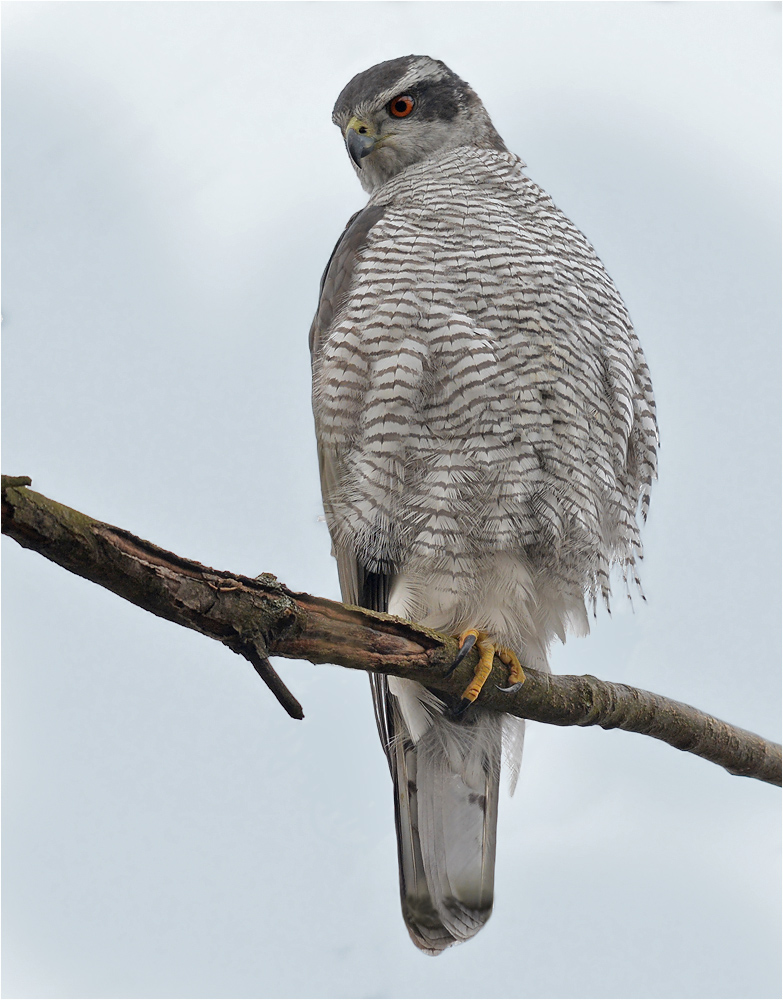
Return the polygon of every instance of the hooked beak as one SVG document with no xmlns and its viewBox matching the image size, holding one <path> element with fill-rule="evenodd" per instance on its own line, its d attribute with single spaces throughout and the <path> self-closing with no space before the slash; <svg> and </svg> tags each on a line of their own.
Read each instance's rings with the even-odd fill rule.
<svg viewBox="0 0 783 1000">
<path fill-rule="evenodd" d="M 354 117 L 348 124 L 345 134 L 345 141 L 348 152 L 356 166 L 360 169 L 362 158 L 371 153 L 376 146 L 376 139 L 369 126 Z"/>
</svg>

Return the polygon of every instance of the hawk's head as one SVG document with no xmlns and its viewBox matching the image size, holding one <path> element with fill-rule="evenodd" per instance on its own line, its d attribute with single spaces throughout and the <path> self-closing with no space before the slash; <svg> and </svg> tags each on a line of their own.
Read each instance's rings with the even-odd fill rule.
<svg viewBox="0 0 783 1000">
<path fill-rule="evenodd" d="M 426 56 L 411 55 L 380 63 L 354 77 L 340 93 L 333 112 L 333 120 L 340 128 L 361 183 L 366 191 L 371 192 L 404 168 L 443 151 L 466 145 L 505 150 L 505 145 L 493 126 L 479 98 L 472 89 L 443 63 Z"/>
</svg>

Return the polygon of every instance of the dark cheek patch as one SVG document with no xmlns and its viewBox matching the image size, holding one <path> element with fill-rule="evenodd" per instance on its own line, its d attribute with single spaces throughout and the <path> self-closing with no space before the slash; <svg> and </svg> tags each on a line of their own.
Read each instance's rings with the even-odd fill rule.
<svg viewBox="0 0 783 1000">
<path fill-rule="evenodd" d="M 421 87 L 413 95 L 417 101 L 417 106 L 414 113 L 420 118 L 426 121 L 440 120 L 445 121 L 452 121 L 465 106 L 464 96 L 448 81 L 438 81 Z"/>
</svg>

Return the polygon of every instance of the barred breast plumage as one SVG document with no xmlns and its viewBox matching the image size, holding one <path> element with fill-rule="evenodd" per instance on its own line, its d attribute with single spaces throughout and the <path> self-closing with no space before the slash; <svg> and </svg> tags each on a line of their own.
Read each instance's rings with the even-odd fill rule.
<svg viewBox="0 0 783 1000">
<path fill-rule="evenodd" d="M 506 150 L 472 90 L 442 64 L 424 57 L 408 57 L 375 67 L 348 84 L 334 113 L 371 196 L 367 208 L 351 222 L 325 273 L 321 304 L 313 329 L 314 403 L 325 508 L 346 600 L 379 608 L 455 634 L 476 627 L 517 652 L 523 664 L 545 668 L 551 638 L 588 631 L 585 601 L 608 600 L 611 564 L 633 577 L 641 549 L 636 512 L 646 513 L 656 462 L 657 428 L 649 373 L 623 301 L 588 241 L 523 172 L 523 161 Z M 418 686 L 375 678 L 376 711 L 395 783 L 403 908 L 414 942 L 432 953 L 476 933 L 491 911 L 501 719 L 476 707 L 463 722 L 449 719 L 442 702 Z M 403 108 L 401 95 L 426 111 L 412 136 L 419 146 L 445 123 L 447 138 L 416 160 L 395 132 L 386 140 L 382 109 Z M 518 766 L 522 727 L 508 720 L 513 768 Z M 379 161 L 384 144 L 392 149 L 388 164 Z M 363 177 L 375 154 L 380 164 Z"/>
</svg>

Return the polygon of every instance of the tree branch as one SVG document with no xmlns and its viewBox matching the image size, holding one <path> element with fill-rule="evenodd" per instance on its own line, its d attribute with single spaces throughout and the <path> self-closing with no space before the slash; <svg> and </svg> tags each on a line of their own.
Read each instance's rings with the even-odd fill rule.
<svg viewBox="0 0 783 1000">
<path fill-rule="evenodd" d="M 248 659 L 292 717 L 304 718 L 301 707 L 268 662 L 269 654 L 415 679 L 438 692 L 457 699 L 473 674 L 478 654 L 470 654 L 450 678 L 445 675 L 458 650 L 456 640 L 394 617 L 287 590 L 271 573 L 253 579 L 207 567 L 168 552 L 121 529 L 88 517 L 28 489 L 29 477 L 2 477 L 2 531 L 17 542 L 152 613 L 217 640 Z M 683 704 L 630 686 L 602 681 L 592 676 L 552 675 L 526 668 L 526 682 L 513 695 L 497 690 L 506 680 L 506 671 L 498 662 L 479 699 L 482 706 L 551 725 L 617 728 L 650 736 L 724 767 L 730 773 L 781 785 L 781 746 Z"/>
</svg>

